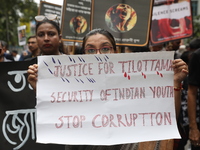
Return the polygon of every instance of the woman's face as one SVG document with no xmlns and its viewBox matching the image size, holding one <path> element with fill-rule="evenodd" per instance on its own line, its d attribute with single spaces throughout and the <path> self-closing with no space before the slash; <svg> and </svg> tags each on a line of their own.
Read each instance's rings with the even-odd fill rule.
<svg viewBox="0 0 200 150">
<path fill-rule="evenodd" d="M 123 4 L 119 4 L 116 9 L 116 13 L 119 15 L 120 19 L 124 20 L 128 20 L 131 16 L 131 7 L 129 5 Z"/>
<path fill-rule="evenodd" d="M 97 50 L 97 54 L 100 54 L 100 49 L 103 50 L 107 48 L 110 48 L 110 52 L 108 53 L 114 53 L 113 45 L 111 43 L 109 39 L 105 36 L 101 34 L 97 34 L 90 36 L 87 40 L 85 44 L 85 48 L 84 46 L 85 52 L 87 55 L 88 53 L 86 53 L 86 48 L 87 49 L 93 49 Z"/>
<path fill-rule="evenodd" d="M 40 49 L 43 55 L 58 55 L 59 53 L 59 47 L 60 43 L 59 43 L 61 39 L 61 35 L 58 35 L 58 32 L 56 28 L 51 24 L 46 22 L 46 23 L 41 24 L 38 28 L 37 31 L 36 35 L 37 39 L 38 46 Z"/>
</svg>

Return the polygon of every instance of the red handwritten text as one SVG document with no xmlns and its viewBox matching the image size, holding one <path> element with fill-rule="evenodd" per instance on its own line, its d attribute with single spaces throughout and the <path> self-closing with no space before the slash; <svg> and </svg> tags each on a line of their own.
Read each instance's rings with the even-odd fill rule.
<svg viewBox="0 0 200 150">
<path fill-rule="evenodd" d="M 84 102 L 92 101 L 93 91 L 94 90 L 80 90 L 78 91 L 59 92 L 53 92 L 51 95 L 51 99 L 52 97 L 51 103 L 56 103 L 71 102 L 82 102 L 86 101 Z"/>
<path fill-rule="evenodd" d="M 98 67 L 99 71 L 98 74 L 114 74 L 115 72 L 113 70 L 114 65 L 113 62 L 100 62 L 99 64 L 98 62 Z"/>
<path fill-rule="evenodd" d="M 145 87 L 131 87 L 129 88 L 117 88 L 111 89 L 101 90 L 100 93 L 100 99 L 104 101 L 110 99 L 108 98 L 113 98 L 114 101 L 129 99 L 140 99 L 145 98 Z"/>
<path fill-rule="evenodd" d="M 153 93 L 153 98 L 168 98 L 173 97 L 173 95 L 174 87 L 172 86 L 157 86 L 159 87 L 153 86 L 155 87 L 149 87 Z"/>
<path fill-rule="evenodd" d="M 66 124 L 66 128 L 73 128 L 71 127 L 76 128 L 82 128 L 83 126 L 83 120 L 84 122 L 86 118 L 84 118 L 86 117 L 82 115 L 80 116 L 62 116 L 59 118 L 57 119 L 61 122 L 59 123 L 57 123 L 55 124 L 56 128 L 62 128 L 64 124 Z"/>
<path fill-rule="evenodd" d="M 64 65 L 55 66 L 54 76 L 57 77 L 65 77 L 76 76 L 80 76 L 93 75 L 92 71 L 92 67 L 93 63 L 87 63 L 89 64 L 85 63 L 83 64 L 81 63 L 78 64 Z"/>
<path fill-rule="evenodd" d="M 162 112 L 154 113 L 156 112 L 153 112 L 149 113 L 141 113 L 135 114 L 137 113 L 129 114 L 123 114 L 125 115 L 120 114 L 112 115 L 114 114 L 104 115 L 99 114 L 94 117 L 92 121 L 92 125 L 94 128 L 111 127 L 129 127 L 138 125 L 140 124 L 136 124 L 136 119 L 141 119 L 142 121 L 142 126 L 157 126 L 166 125 L 170 125 L 172 124 L 171 119 L 171 114 L 168 112 L 160 113 Z"/>
<path fill-rule="evenodd" d="M 160 59 L 154 59 L 152 60 L 142 60 L 134 61 L 136 60 L 121 61 L 117 62 L 120 63 L 122 66 L 122 73 L 126 72 L 130 73 L 134 73 L 148 71 L 160 71 L 164 70 L 168 71 L 172 71 L 172 60 L 166 59 L 168 60 Z"/>
</svg>

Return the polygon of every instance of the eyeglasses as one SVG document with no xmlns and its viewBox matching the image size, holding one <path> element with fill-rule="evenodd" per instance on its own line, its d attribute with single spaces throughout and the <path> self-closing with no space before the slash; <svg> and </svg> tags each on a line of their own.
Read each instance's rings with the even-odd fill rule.
<svg viewBox="0 0 200 150">
<path fill-rule="evenodd" d="M 97 54 L 98 50 L 100 54 L 107 54 L 112 52 L 110 51 L 114 48 L 113 47 L 105 46 L 99 49 L 91 48 L 89 48 L 85 49 L 85 54 Z"/>
<path fill-rule="evenodd" d="M 52 21 L 57 21 L 57 23 L 59 23 L 59 19 L 57 15 L 53 14 L 49 14 L 45 16 L 43 15 L 41 15 L 35 16 L 35 20 L 38 22 L 40 22 L 46 19 Z"/>
</svg>

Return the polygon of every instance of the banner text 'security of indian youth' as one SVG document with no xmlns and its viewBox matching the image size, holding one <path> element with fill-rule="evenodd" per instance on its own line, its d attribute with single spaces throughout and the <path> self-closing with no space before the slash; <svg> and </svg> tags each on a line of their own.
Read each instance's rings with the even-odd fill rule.
<svg viewBox="0 0 200 150">
<path fill-rule="evenodd" d="M 50 143 L 82 145 L 108 145 L 146 141 L 180 138 L 176 125 L 176 118 L 174 104 L 173 71 L 172 64 L 174 52 L 158 52 L 154 53 L 150 53 L 144 53 L 96 55 L 41 56 L 38 57 L 38 62 L 39 68 L 38 72 L 37 93 L 37 142 L 42 143 Z"/>
<path fill-rule="evenodd" d="M 35 115 L 36 111 L 35 107 L 36 103 L 35 94 L 33 90 L 27 81 L 27 69 L 30 64 L 33 64 L 33 62 L 25 61 L 23 62 L 0 62 L 0 69 L 1 70 L 0 77 L 0 84 L 1 82 L 0 91 L 1 98 L 0 103 L 0 121 L 1 125 L 0 136 L 0 142 L 1 140 L 0 149 L 3 150 L 43 150 L 63 150 L 66 148 L 62 145 L 48 144 L 42 144 L 36 143 L 35 120 Z"/>
<path fill-rule="evenodd" d="M 61 6 L 59 5 L 54 4 L 43 1 L 40 1 L 40 8 L 38 12 L 39 15 L 44 15 L 53 14 L 57 15 L 60 22 L 61 24 Z"/>
<path fill-rule="evenodd" d="M 91 5 L 91 0 L 64 0 L 62 15 L 62 26 L 61 28 L 62 32 L 62 36 L 63 40 L 72 41 L 82 42 L 82 40 L 86 33 L 90 31 L 90 23 Z"/>
<path fill-rule="evenodd" d="M 192 36 L 193 32 L 192 18 L 191 11 L 191 1 L 189 0 L 177 0 L 179 1 L 175 2 L 172 0 L 169 4 L 169 1 L 164 0 L 155 0 L 157 1 L 153 4 L 155 5 L 153 9 L 152 17 L 151 36 L 151 40 L 152 44 L 156 44 L 165 42 L 178 39 L 186 38 Z"/>
<path fill-rule="evenodd" d="M 124 1 L 120 0 L 93 0 L 92 3 L 92 21 L 91 19 L 92 28 L 102 28 L 107 30 L 112 33 L 112 34 L 115 38 L 117 44 L 119 45 L 140 46 L 144 46 L 148 44 L 149 40 L 149 36 L 151 21 L 151 16 L 153 5 L 153 0 L 128 0 Z"/>
</svg>

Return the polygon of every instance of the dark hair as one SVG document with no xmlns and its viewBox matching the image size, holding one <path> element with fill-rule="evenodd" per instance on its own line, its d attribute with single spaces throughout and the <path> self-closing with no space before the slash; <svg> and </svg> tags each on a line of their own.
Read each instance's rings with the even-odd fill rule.
<svg viewBox="0 0 200 150">
<path fill-rule="evenodd" d="M 191 50 L 195 50 L 199 48 L 200 48 L 200 38 L 197 38 L 193 39 L 191 42 L 190 40 L 189 47 Z"/>
<path fill-rule="evenodd" d="M 3 48 L 4 46 L 7 50 L 8 46 L 7 42 L 6 42 L 2 40 L 1 39 L 1 44 Z"/>
<path fill-rule="evenodd" d="M 116 43 L 114 38 L 112 34 L 106 30 L 99 28 L 98 29 L 94 29 L 89 32 L 84 36 L 82 46 L 82 51 L 84 51 L 86 42 L 90 36 L 98 34 L 101 34 L 107 37 L 111 43 L 113 47 L 114 51 L 116 51 Z"/>
<path fill-rule="evenodd" d="M 139 52 L 150 52 L 150 51 L 149 47 L 145 46 L 140 47 L 138 46 L 126 46 L 132 53 Z M 124 47 L 121 52 L 124 53 L 125 53 L 125 47 Z"/>
<path fill-rule="evenodd" d="M 74 49 L 74 55 L 84 54 L 83 53 L 83 52 L 80 46 L 75 46 Z"/>
<path fill-rule="evenodd" d="M 16 50 L 12 50 L 12 53 L 14 53 L 18 54 L 18 51 Z"/>
<path fill-rule="evenodd" d="M 60 27 L 59 28 L 59 23 L 57 23 L 57 22 L 46 19 L 42 20 L 44 21 L 38 22 L 37 21 L 36 28 L 36 33 L 38 28 L 41 24 L 48 23 L 52 24 L 54 27 L 55 27 L 58 32 L 59 36 L 61 34 Z"/>
<path fill-rule="evenodd" d="M 28 40 L 32 38 L 36 38 L 36 35 L 31 35 L 33 36 L 30 36 L 26 39 Z"/>
</svg>

